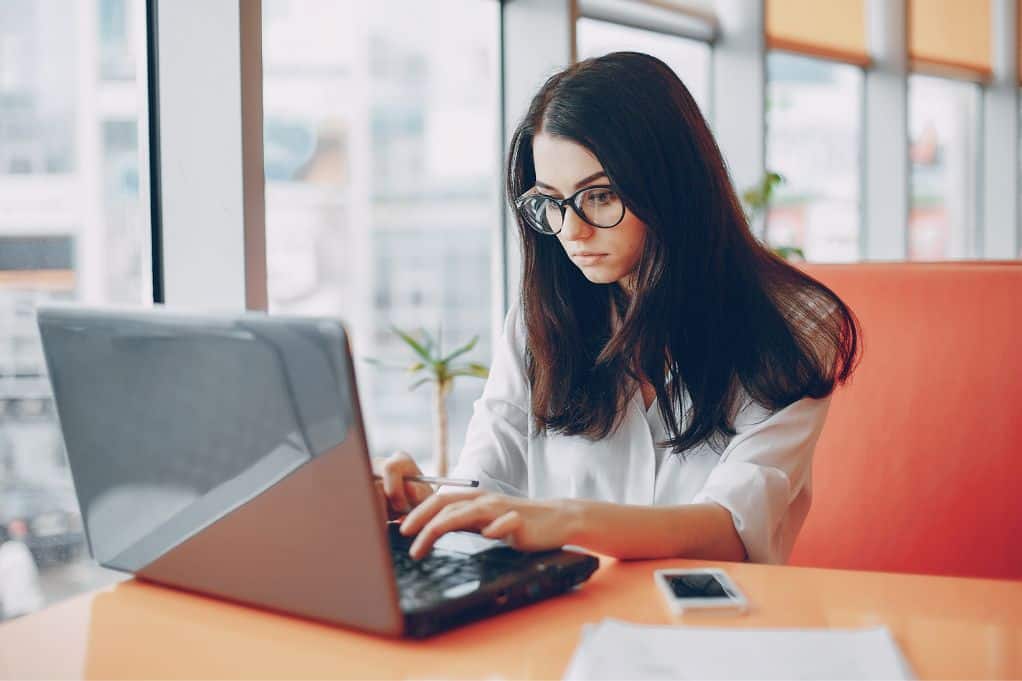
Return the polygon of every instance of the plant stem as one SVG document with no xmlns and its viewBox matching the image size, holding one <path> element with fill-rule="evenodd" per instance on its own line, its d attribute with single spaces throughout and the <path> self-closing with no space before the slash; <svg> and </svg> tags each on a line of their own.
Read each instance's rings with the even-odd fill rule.
<svg viewBox="0 0 1022 681">
<path fill-rule="evenodd" d="M 450 381 L 435 382 L 434 399 L 434 461 L 436 469 L 436 475 L 442 477 L 447 475 L 448 469 L 447 453 L 448 433 L 446 398 L 450 388 Z"/>
</svg>

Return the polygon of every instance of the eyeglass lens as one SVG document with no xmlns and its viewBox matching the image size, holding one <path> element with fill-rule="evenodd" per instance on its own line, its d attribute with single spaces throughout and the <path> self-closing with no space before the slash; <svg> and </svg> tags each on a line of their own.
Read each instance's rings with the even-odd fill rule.
<svg viewBox="0 0 1022 681">
<path fill-rule="evenodd" d="M 606 187 L 596 187 L 579 193 L 575 198 L 574 204 L 585 220 L 596 227 L 613 227 L 623 219 L 624 208 L 623 202 L 614 190 Z M 563 216 L 561 208 L 553 201 L 541 194 L 528 198 L 522 207 L 524 215 L 532 225 L 540 231 L 548 233 L 557 233 L 563 225 Z"/>
</svg>

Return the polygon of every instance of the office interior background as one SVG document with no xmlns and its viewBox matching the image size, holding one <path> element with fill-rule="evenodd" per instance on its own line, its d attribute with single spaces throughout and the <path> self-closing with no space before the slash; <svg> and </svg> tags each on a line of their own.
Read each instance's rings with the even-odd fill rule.
<svg viewBox="0 0 1022 681">
<path fill-rule="evenodd" d="M 270 312 L 338 316 L 350 325 L 356 357 L 402 358 L 407 351 L 390 327 L 441 329 L 450 345 L 480 336 L 471 358 L 484 363 L 517 283 L 515 231 L 502 194 L 503 140 L 544 77 L 573 60 L 625 49 L 647 52 L 669 63 L 689 88 L 718 137 L 738 191 L 754 188 L 769 170 L 785 178 L 752 228 L 771 247 L 796 247 L 812 262 L 1019 258 L 1019 10 L 1017 0 L 509 0 L 379 0 L 264 0 L 254 5 L 257 27 L 231 24 L 216 3 L 148 3 L 143 0 L 0 0 L 0 526 L 22 518 L 46 603 L 119 578 L 89 561 L 35 323 L 35 306 L 51 301 L 112 304 L 267 308 Z M 431 463 L 431 403 L 425 391 L 409 392 L 407 376 L 358 361 L 357 371 L 373 454 L 409 449 L 426 469 Z M 449 397 L 451 453 L 456 458 L 481 380 L 463 379 Z M 243 74 L 214 97 L 196 81 L 195 97 L 185 97 L 196 65 Z M 236 219 L 208 208 L 253 200 L 264 200 L 265 217 Z M 220 169 L 252 163 L 261 162 L 259 190 Z M 259 143 L 230 141 L 251 120 L 262 122 Z M 160 97 L 153 97 L 151 46 L 159 40 Z M 171 163 L 190 138 L 206 146 L 180 164 Z M 260 82 L 245 82 L 254 49 Z M 245 97 L 261 95 L 261 109 Z"/>
</svg>

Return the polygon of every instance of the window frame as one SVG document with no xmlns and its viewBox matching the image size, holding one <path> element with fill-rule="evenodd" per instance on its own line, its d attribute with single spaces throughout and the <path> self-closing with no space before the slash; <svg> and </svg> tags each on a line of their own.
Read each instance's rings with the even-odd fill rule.
<svg viewBox="0 0 1022 681">
<path fill-rule="evenodd" d="M 619 0 L 479 0 L 500 2 L 500 37 L 501 159 L 506 159 L 509 135 L 538 83 L 551 72 L 574 61 L 576 19 L 586 17 L 711 43 L 710 111 L 715 132 L 737 186 L 747 186 L 763 175 L 766 156 L 766 49 L 764 33 L 764 0 L 714 0 L 711 12 L 655 2 L 626 3 Z M 865 70 L 862 123 L 863 154 L 860 185 L 860 260 L 906 260 L 911 189 L 909 185 L 907 86 L 910 69 L 905 31 L 905 0 L 866 0 L 872 62 Z M 1004 144 L 1005 126 L 1019 121 L 1017 2 L 1013 0 L 993 0 L 994 44 L 996 52 L 994 79 L 983 89 L 980 177 L 997 177 L 1017 187 L 1019 179 L 1019 125 L 1010 125 L 1009 144 Z M 176 201 L 169 195 L 160 128 L 168 125 L 159 105 L 162 86 L 160 54 L 160 0 L 148 0 L 149 137 L 153 291 L 155 302 L 207 305 L 214 302 L 194 294 L 174 295 L 173 281 L 180 278 L 182 249 L 173 247 L 186 227 L 167 228 L 167 208 Z M 216 297 L 234 307 L 258 307 L 260 297 L 265 305 L 265 236 L 258 222 L 257 188 L 245 187 L 248 204 L 238 209 L 241 226 L 218 225 L 231 271 L 204 269 L 199 275 L 207 291 L 228 288 L 232 291 Z M 986 182 L 979 196 L 977 257 L 1017 257 L 1022 241 L 1022 202 L 1008 202 Z M 499 329 L 519 283 L 517 234 L 509 210 L 503 210 L 493 250 L 493 329 Z M 236 28 L 240 47 L 232 57 L 241 68 L 245 46 L 259 43 L 259 30 Z M 261 3 L 237 1 L 229 4 L 239 15 L 245 6 L 259 10 Z M 670 27 L 651 23 L 651 17 L 673 17 Z M 262 152 L 247 141 L 242 155 Z M 250 106 L 242 108 L 243 119 L 252 119 Z M 536 39 L 535 26 L 543 26 L 543 40 Z M 722 108 L 715 104 L 724 98 L 733 106 Z"/>
</svg>

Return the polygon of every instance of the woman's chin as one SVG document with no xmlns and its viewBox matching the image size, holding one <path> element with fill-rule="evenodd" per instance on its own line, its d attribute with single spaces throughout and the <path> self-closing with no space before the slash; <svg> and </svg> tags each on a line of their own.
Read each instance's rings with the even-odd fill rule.
<svg viewBox="0 0 1022 681">
<path fill-rule="evenodd" d="M 611 284 L 620 280 L 623 275 L 605 268 L 597 267 L 580 267 L 581 272 L 591 283 L 598 284 Z"/>
</svg>

